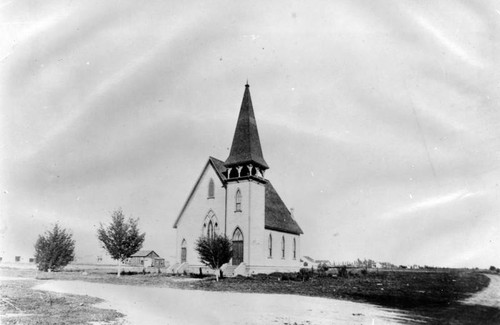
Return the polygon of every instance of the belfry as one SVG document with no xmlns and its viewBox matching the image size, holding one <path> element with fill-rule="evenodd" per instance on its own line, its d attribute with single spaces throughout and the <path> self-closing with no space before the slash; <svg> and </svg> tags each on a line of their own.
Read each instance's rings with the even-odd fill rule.
<svg viewBox="0 0 500 325">
<path fill-rule="evenodd" d="M 269 180 L 264 177 L 266 171 L 269 167 L 263 155 L 250 93 L 250 87 L 247 82 L 245 88 L 237 122 L 229 155 L 225 162 L 210 156 L 175 222 L 174 227 L 177 232 L 176 240 L 177 262 L 173 270 L 179 272 L 186 270 L 196 271 L 202 266 L 194 247 L 196 240 L 201 236 L 210 236 L 214 233 L 222 233 L 232 240 L 233 248 L 233 255 L 230 263 L 223 268 L 225 275 L 244 275 L 280 271 L 285 272 L 298 271 L 300 267 L 300 237 L 303 232 L 278 194 Z"/>
</svg>

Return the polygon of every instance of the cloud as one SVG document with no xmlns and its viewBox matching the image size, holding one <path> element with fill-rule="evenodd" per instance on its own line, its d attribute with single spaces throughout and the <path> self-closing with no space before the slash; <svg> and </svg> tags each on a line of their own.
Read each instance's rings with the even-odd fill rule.
<svg viewBox="0 0 500 325">
<path fill-rule="evenodd" d="M 383 216 L 384 219 L 391 219 L 403 217 L 414 214 L 421 211 L 433 209 L 449 204 L 458 202 L 468 198 L 481 195 L 481 192 L 471 192 L 465 189 L 464 189 L 453 192 L 439 196 L 430 197 L 397 209 L 392 211 L 386 212 Z M 412 198 L 411 193 L 409 198 Z"/>
<path fill-rule="evenodd" d="M 305 232 L 303 253 L 322 251 L 324 258 L 373 256 L 383 251 L 387 258 L 403 256 L 425 258 L 425 252 L 415 238 L 427 235 L 456 241 L 453 232 L 467 233 L 454 219 L 458 211 L 461 223 L 475 224 L 475 216 L 492 216 L 499 210 L 497 200 L 489 200 L 494 176 L 484 176 L 498 165 L 497 72 L 477 73 L 496 66 L 498 16 L 495 11 L 457 4 L 381 3 L 367 5 L 366 1 L 342 1 L 333 3 L 276 5 L 272 3 L 207 5 L 190 3 L 153 2 L 145 6 L 130 2 L 73 2 L 58 10 L 59 2 L 41 5 L 12 3 L 2 8 L 11 18 L 28 22 L 8 40 L 12 54 L 0 63 L 2 100 L 2 187 L 8 190 L 0 205 L 17 235 L 28 222 L 14 220 L 41 210 L 48 223 L 57 217 L 79 225 L 74 235 L 84 240 L 92 226 L 117 205 L 142 218 L 152 247 L 169 248 L 160 232 L 168 231 L 209 154 L 224 160 L 230 145 L 245 80 L 249 78 L 264 154 L 271 168 L 268 174 L 287 204 L 293 207 Z M 341 250 L 322 243 L 328 237 L 343 245 Z M 462 250 L 449 245 L 443 254 L 460 255 Z M 439 15 L 444 5 L 453 15 Z M 479 220 L 489 226 L 495 222 L 485 217 Z M 367 239 L 352 243 L 360 233 Z M 414 103 L 418 122 L 411 108 Z"/>
</svg>

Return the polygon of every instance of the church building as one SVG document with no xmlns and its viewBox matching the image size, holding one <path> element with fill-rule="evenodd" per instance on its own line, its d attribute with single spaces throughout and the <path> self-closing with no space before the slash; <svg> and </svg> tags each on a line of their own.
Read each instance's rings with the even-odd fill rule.
<svg viewBox="0 0 500 325">
<path fill-rule="evenodd" d="M 195 249 L 195 243 L 200 236 L 211 236 L 215 233 L 224 234 L 232 241 L 233 255 L 225 273 L 246 275 L 259 273 L 284 272 L 298 271 L 300 267 L 300 236 L 303 232 L 269 180 L 263 176 L 269 167 L 263 156 L 248 84 L 245 89 L 229 156 L 225 162 L 210 156 L 175 222 L 177 261 L 182 269 L 198 270 L 202 265 Z"/>
</svg>

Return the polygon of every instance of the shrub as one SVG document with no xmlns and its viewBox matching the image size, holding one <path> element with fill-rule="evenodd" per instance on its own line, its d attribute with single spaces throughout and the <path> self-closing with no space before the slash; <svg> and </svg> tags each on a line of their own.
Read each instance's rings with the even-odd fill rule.
<svg viewBox="0 0 500 325">
<path fill-rule="evenodd" d="M 490 266 L 489 270 L 491 271 L 495 271 L 496 269 L 496 267 L 494 266 Z"/>
<path fill-rule="evenodd" d="M 326 270 L 326 274 L 332 277 L 337 277 L 339 274 L 339 270 L 336 268 L 330 268 L 327 272 Z"/>
<path fill-rule="evenodd" d="M 339 277 L 347 278 L 348 277 L 348 273 L 347 268 L 346 266 L 342 266 L 339 270 Z"/>
<path fill-rule="evenodd" d="M 313 271 L 307 268 L 301 268 L 299 272 L 299 276 L 302 281 L 307 281 L 312 277 L 313 273 Z"/>
<path fill-rule="evenodd" d="M 72 238 L 72 235 L 65 230 L 67 229 L 61 229 L 57 223 L 51 231 L 47 231 L 44 235 L 40 235 L 35 244 L 35 257 L 38 269 L 45 272 L 49 270 L 56 271 L 61 269 L 74 260 L 74 254 L 75 242 Z"/>
<path fill-rule="evenodd" d="M 202 263 L 210 268 L 215 271 L 216 281 L 219 281 L 219 270 L 224 264 L 229 262 L 232 256 L 232 242 L 224 235 L 215 234 L 212 236 L 202 236 L 197 240 L 195 245 L 195 249 L 199 255 L 199 258 Z"/>
<path fill-rule="evenodd" d="M 321 272 L 325 272 L 330 268 L 324 263 L 322 263 L 318 265 L 318 271 Z"/>
</svg>

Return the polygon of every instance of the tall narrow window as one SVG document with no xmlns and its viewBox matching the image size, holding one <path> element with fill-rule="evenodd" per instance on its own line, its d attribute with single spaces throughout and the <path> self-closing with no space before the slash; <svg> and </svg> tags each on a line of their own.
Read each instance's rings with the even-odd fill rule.
<svg viewBox="0 0 500 325">
<path fill-rule="evenodd" d="M 296 240 L 294 237 L 293 242 L 293 259 L 296 259 Z"/>
<path fill-rule="evenodd" d="M 285 257 L 285 238 L 286 237 L 282 236 L 281 247 L 282 255 L 282 259 L 286 258 Z"/>
<path fill-rule="evenodd" d="M 232 243 L 233 252 L 232 257 L 232 265 L 240 265 L 243 261 L 243 246 L 243 235 L 240 229 L 238 228 L 237 227 L 233 234 Z"/>
<path fill-rule="evenodd" d="M 210 179 L 208 189 L 208 196 L 209 200 L 210 198 L 214 198 L 214 183 L 213 179 Z"/>
<path fill-rule="evenodd" d="M 269 234 L 268 243 L 269 257 L 272 257 L 272 236 L 273 235 Z"/>
<path fill-rule="evenodd" d="M 181 263 L 182 263 L 186 262 L 187 258 L 187 244 L 185 238 L 182 242 L 181 247 Z"/>
<path fill-rule="evenodd" d="M 211 220 L 210 221 L 208 224 L 207 231 L 207 235 L 209 238 L 213 238 L 214 236 L 214 226 Z"/>
<path fill-rule="evenodd" d="M 237 212 L 241 212 L 241 193 L 239 189 L 238 189 L 235 196 L 235 203 L 236 201 L 235 207 L 235 211 Z"/>
</svg>

